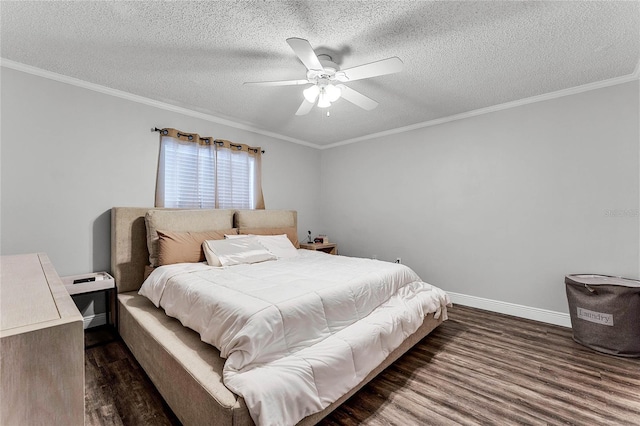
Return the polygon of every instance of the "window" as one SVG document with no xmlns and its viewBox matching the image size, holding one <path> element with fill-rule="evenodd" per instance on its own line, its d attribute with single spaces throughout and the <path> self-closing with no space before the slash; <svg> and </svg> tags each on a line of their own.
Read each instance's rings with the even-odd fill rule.
<svg viewBox="0 0 640 426">
<path fill-rule="evenodd" d="M 260 209 L 264 207 L 261 185 L 261 150 L 241 144 L 235 144 L 225 140 L 215 140 L 211 138 L 203 138 L 196 134 L 186 134 L 173 129 L 162 129 L 156 191 L 156 206 L 172 208 L 227 208 Z"/>
</svg>

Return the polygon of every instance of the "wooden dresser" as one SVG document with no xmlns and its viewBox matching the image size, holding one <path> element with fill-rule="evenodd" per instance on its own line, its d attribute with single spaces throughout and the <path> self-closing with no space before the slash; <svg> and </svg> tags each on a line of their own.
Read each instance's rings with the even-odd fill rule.
<svg viewBox="0 0 640 426">
<path fill-rule="evenodd" d="M 0 274 L 0 425 L 84 425 L 84 346 L 83 319 L 45 253 L 11 256 L 1 256 Z"/>
</svg>

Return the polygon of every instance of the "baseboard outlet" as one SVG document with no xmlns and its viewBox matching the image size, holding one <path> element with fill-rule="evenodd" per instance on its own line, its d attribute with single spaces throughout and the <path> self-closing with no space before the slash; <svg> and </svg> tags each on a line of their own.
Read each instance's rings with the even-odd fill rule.
<svg viewBox="0 0 640 426">
<path fill-rule="evenodd" d="M 91 328 L 107 324 L 107 313 L 99 313 L 97 314 L 91 315 L 83 317 L 83 325 L 84 329 Z"/>
<path fill-rule="evenodd" d="M 505 302 L 482 298 L 476 296 L 447 292 L 451 298 L 453 303 L 476 308 L 533 320 L 566 327 L 571 327 L 570 314 L 563 313 L 532 307 Z"/>
</svg>

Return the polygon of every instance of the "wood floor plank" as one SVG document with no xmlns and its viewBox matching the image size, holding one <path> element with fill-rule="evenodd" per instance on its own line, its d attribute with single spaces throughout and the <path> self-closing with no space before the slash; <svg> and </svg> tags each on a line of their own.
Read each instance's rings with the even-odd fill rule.
<svg viewBox="0 0 640 426">
<path fill-rule="evenodd" d="M 617 357 L 598 353 L 573 341 L 570 329 L 456 305 L 449 311 L 449 319 L 366 386 L 319 423 L 323 426 L 444 425 L 640 425 L 640 359 Z M 159 395 L 122 341 L 116 341 L 86 349 L 86 425 L 179 425 L 178 421 Z"/>
<path fill-rule="evenodd" d="M 425 394 L 423 404 L 416 404 L 416 409 L 422 409 L 431 400 L 443 405 L 443 394 L 458 402 L 459 414 L 452 418 L 450 424 L 465 424 L 468 419 L 473 424 L 571 424 L 582 425 L 605 424 L 640 424 L 640 391 L 633 379 L 640 370 L 640 360 L 614 357 L 598 353 L 574 343 L 569 329 L 463 307 L 454 307 L 450 313 L 450 320 L 425 339 L 369 385 L 374 386 L 388 374 L 396 374 L 396 369 L 407 368 L 413 379 L 405 384 L 406 389 L 419 388 L 419 383 L 436 382 L 441 391 L 439 395 L 433 391 Z M 493 406 L 484 412 L 476 408 L 470 410 L 467 406 L 483 406 Z M 614 380 L 603 380 L 609 373 Z"/>
<path fill-rule="evenodd" d="M 114 338 L 112 333 L 105 344 L 97 344 L 95 336 L 90 330 L 91 337 L 84 342 L 91 342 L 90 347 L 85 349 L 85 425 L 106 426 L 126 425 L 175 426 L 180 424 L 142 369 L 122 341 Z M 95 333 L 104 333 L 103 329 Z"/>
</svg>

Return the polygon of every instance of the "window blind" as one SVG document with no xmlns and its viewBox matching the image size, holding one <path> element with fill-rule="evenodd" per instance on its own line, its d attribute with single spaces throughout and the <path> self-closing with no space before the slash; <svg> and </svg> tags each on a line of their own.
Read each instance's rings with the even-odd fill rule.
<svg viewBox="0 0 640 426">
<path fill-rule="evenodd" d="M 258 198 L 257 177 L 258 170 L 256 157 L 249 154 L 246 150 L 230 149 L 216 143 L 199 143 L 170 136 L 162 135 L 161 142 L 156 197 L 156 205 L 160 207 L 177 208 L 232 208 L 251 209 L 260 208 L 257 204 L 257 200 L 261 200 L 261 190 Z"/>
</svg>

